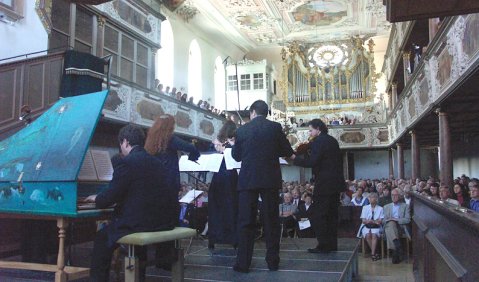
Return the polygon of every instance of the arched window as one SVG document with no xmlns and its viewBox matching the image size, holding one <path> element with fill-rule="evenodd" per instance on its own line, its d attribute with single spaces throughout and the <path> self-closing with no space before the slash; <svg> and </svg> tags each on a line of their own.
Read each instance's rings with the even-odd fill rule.
<svg viewBox="0 0 479 282">
<path fill-rule="evenodd" d="M 174 41 L 172 28 L 170 23 L 168 20 L 164 20 L 161 24 L 161 49 L 158 50 L 157 56 L 156 71 L 156 76 L 163 85 L 165 89 L 168 86 L 173 87 L 174 63 Z"/>
<path fill-rule="evenodd" d="M 194 97 L 194 101 L 196 102 L 202 98 L 202 72 L 201 51 L 197 41 L 193 40 L 190 45 L 189 51 L 188 70 L 188 87 L 187 91 L 189 97 Z"/>
<path fill-rule="evenodd" d="M 218 56 L 215 61 L 214 76 L 215 89 L 214 104 L 218 109 L 222 110 L 226 109 L 225 92 L 225 71 L 222 58 Z"/>
</svg>

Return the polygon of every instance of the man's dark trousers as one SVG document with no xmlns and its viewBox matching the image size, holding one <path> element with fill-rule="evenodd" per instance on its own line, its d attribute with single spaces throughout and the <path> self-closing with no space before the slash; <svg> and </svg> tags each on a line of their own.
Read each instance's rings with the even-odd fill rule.
<svg viewBox="0 0 479 282">
<path fill-rule="evenodd" d="M 318 248 L 327 251 L 332 251 L 337 250 L 337 234 L 338 222 L 339 200 L 339 194 L 336 193 L 331 195 L 317 195 L 313 196 L 311 223 L 316 235 L 318 242 Z"/>
<path fill-rule="evenodd" d="M 266 259 L 268 265 L 275 266 L 279 265 L 279 259 L 280 225 L 278 212 L 279 202 L 278 190 L 270 188 L 266 189 L 242 190 L 238 192 L 239 208 L 238 220 L 239 240 L 237 260 L 236 265 L 242 269 L 249 269 L 254 247 L 254 240 L 256 228 L 256 220 L 258 208 L 258 196 L 261 196 L 262 202 L 262 210 L 260 211 L 263 216 L 264 232 L 267 250 Z"/>
</svg>

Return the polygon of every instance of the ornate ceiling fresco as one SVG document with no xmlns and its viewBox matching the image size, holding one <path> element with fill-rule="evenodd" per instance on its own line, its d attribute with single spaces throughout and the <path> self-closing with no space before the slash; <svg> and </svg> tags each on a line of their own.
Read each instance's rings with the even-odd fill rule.
<svg viewBox="0 0 479 282">
<path fill-rule="evenodd" d="M 313 43 L 346 40 L 354 36 L 368 37 L 389 34 L 390 24 L 386 21 L 385 8 L 382 0 L 238 0 L 187 0 L 182 6 L 187 5 L 191 8 L 196 8 L 199 12 L 196 18 L 202 16 L 220 23 L 223 33 L 236 36 L 240 34 L 246 45 L 252 48 L 267 46 L 275 46 L 294 41 L 300 41 L 304 43 Z M 199 18 L 195 23 L 202 25 Z"/>
</svg>

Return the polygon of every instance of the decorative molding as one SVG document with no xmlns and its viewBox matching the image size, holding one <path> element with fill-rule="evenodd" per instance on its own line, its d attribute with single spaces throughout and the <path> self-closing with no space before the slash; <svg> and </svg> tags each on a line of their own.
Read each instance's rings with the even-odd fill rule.
<svg viewBox="0 0 479 282">
<path fill-rule="evenodd" d="M 41 22 L 48 34 L 50 34 L 53 26 L 51 19 L 52 5 L 52 0 L 35 0 L 35 10 Z"/>
<path fill-rule="evenodd" d="M 175 13 L 182 19 L 186 22 L 188 22 L 196 16 L 199 12 L 200 11 L 196 8 L 191 0 L 186 0 L 188 1 L 184 1 L 182 5 L 175 10 Z"/>
<path fill-rule="evenodd" d="M 128 1 L 122 0 L 117 1 L 109 2 L 99 5 L 97 5 L 94 7 L 101 11 L 111 18 L 119 22 L 129 29 L 133 30 L 137 33 L 151 41 L 159 44 L 160 40 L 159 22 L 162 20 L 148 13 L 148 15 L 144 10 L 140 10 L 131 5 Z M 144 25 L 149 25 L 151 31 L 147 32 L 143 30 L 122 18 L 118 12 L 116 4 L 120 3 L 120 1 L 126 5 L 128 5 L 131 10 L 145 17 L 145 21 Z"/>
</svg>

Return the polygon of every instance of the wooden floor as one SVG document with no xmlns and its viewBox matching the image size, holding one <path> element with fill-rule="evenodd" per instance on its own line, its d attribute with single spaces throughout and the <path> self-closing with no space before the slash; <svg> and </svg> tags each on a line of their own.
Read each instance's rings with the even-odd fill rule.
<svg viewBox="0 0 479 282">
<path fill-rule="evenodd" d="M 196 238 L 190 251 L 191 255 L 186 258 L 185 281 L 273 281 L 277 282 L 290 281 L 300 282 L 313 281 L 336 281 L 345 268 L 345 262 L 356 246 L 356 239 L 342 239 L 338 252 L 328 256 L 307 253 L 306 248 L 314 246 L 314 239 L 284 239 L 282 245 L 280 271 L 276 272 L 268 271 L 264 262 L 264 243 L 258 242 L 255 246 L 255 253 L 250 274 L 238 274 L 231 269 L 234 259 L 234 250 L 228 246 L 219 246 L 213 255 L 207 250 L 207 242 Z M 353 281 L 414 281 L 412 271 L 412 264 L 407 262 L 393 265 L 390 258 L 373 262 L 369 257 L 365 258 L 359 252 L 358 257 L 358 274 Z M 46 273 L 30 271 L 10 270 L 0 270 L 0 281 L 10 281 L 14 282 L 27 281 L 53 281 L 52 273 Z M 75 247 L 72 257 L 76 266 L 88 266 L 92 244 L 83 244 Z M 149 267 L 147 273 L 147 281 L 171 281 L 168 272 Z M 88 278 L 75 281 L 88 281 Z"/>
<path fill-rule="evenodd" d="M 373 262 L 370 257 L 364 258 L 361 253 L 358 260 L 358 268 L 359 276 L 354 279 L 354 281 L 385 281 L 408 282 L 415 281 L 413 276 L 412 261 L 404 261 L 399 264 L 392 264 L 391 258 L 387 259 L 383 259 Z"/>
</svg>

